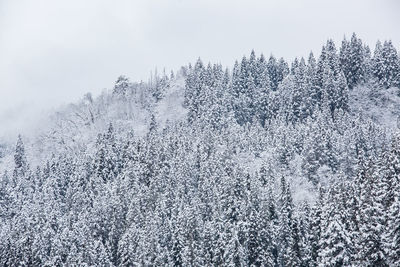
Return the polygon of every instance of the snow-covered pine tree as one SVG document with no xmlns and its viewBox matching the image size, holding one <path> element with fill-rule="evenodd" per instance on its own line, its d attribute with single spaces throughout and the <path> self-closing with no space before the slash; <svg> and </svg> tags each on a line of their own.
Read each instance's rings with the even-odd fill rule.
<svg viewBox="0 0 400 267">
<path fill-rule="evenodd" d="M 365 65 L 366 61 L 364 48 L 362 40 L 357 37 L 354 32 L 349 43 L 346 39 L 343 40 L 342 45 L 340 49 L 340 60 L 341 68 L 346 79 L 348 87 L 351 89 L 357 85 L 365 81 L 366 75 L 367 70 Z"/>
<path fill-rule="evenodd" d="M 318 266 L 349 266 L 353 263 L 351 261 L 352 249 L 352 242 L 350 234 L 347 230 L 345 224 L 344 225 L 343 210 L 339 204 L 341 195 L 340 188 L 336 185 L 330 188 L 327 201 L 322 212 L 321 231 L 321 237 L 319 241 Z"/>
<path fill-rule="evenodd" d="M 385 88 L 388 88 L 392 86 L 399 86 L 400 81 L 399 78 L 400 77 L 399 72 L 400 72 L 399 57 L 396 50 L 391 41 L 385 41 L 383 45 L 378 41 L 374 52 L 374 56 L 372 60 L 372 70 L 374 77 L 378 80 L 379 84 Z"/>
</svg>

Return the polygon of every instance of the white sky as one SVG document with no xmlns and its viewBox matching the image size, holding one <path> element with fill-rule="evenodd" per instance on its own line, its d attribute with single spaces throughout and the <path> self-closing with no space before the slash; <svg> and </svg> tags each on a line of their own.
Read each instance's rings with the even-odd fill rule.
<svg viewBox="0 0 400 267">
<path fill-rule="evenodd" d="M 326 38 L 334 38 L 338 47 L 344 35 L 349 36 L 354 31 L 373 48 L 377 39 L 392 39 L 397 49 L 400 44 L 400 0 L 342 0 L 328 1 L 320 0 L 290 1 L 242 0 L 157 0 L 130 1 L 116 0 L 0 0 L 0 128 L 6 127 L 4 122 L 12 120 L 18 110 L 37 110 L 51 107 L 77 100 L 86 92 L 97 94 L 104 88 L 110 88 L 118 75 L 125 74 L 134 81 L 147 80 L 151 70 L 155 68 L 177 69 L 200 56 L 205 61 L 220 62 L 230 67 L 235 59 L 239 59 L 253 49 L 268 56 L 272 53 L 290 60 L 297 56 L 307 56 L 310 50 L 318 54 Z"/>
</svg>

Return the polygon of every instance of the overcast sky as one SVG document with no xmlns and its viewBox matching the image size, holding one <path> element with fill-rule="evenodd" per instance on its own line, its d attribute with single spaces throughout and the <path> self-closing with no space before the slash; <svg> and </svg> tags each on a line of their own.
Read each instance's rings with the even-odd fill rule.
<svg viewBox="0 0 400 267">
<path fill-rule="evenodd" d="M 377 39 L 392 39 L 398 49 L 400 44 L 400 0 L 337 0 L 333 1 L 311 0 L 300 1 L 232 0 L 159 0 L 128 1 L 116 0 L 111 1 L 92 0 L 0 0 L 0 122 L 12 118 L 13 111 L 33 108 L 48 108 L 79 99 L 86 91 L 97 95 L 104 88 L 110 88 L 118 75 L 125 74 L 134 81 L 147 80 L 151 70 L 155 68 L 177 69 L 200 56 L 205 61 L 220 62 L 228 66 L 254 48 L 257 53 L 272 54 L 291 60 L 297 56 L 307 56 L 312 49 L 317 55 L 327 38 L 333 38 L 339 44 L 344 35 L 349 36 L 354 31 L 373 48 Z"/>
</svg>

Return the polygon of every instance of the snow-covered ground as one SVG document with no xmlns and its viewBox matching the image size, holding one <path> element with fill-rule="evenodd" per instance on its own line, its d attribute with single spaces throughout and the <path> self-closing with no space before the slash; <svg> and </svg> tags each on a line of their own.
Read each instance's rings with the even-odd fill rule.
<svg viewBox="0 0 400 267">
<path fill-rule="evenodd" d="M 172 122 L 186 118 L 187 110 L 183 106 L 184 96 L 185 80 L 181 77 L 180 79 L 173 81 L 167 89 L 165 93 L 164 98 L 160 100 L 157 104 L 155 108 L 155 114 L 157 122 L 161 127 L 165 127 L 168 122 Z"/>
<path fill-rule="evenodd" d="M 400 89 L 395 87 L 387 89 L 383 89 L 377 90 L 377 88 L 372 86 L 359 86 L 350 91 L 349 99 L 349 103 L 351 108 L 354 113 L 360 113 L 366 116 L 372 118 L 376 122 L 381 125 L 388 128 L 388 130 L 392 130 L 396 129 L 399 125 L 400 115 Z"/>
</svg>

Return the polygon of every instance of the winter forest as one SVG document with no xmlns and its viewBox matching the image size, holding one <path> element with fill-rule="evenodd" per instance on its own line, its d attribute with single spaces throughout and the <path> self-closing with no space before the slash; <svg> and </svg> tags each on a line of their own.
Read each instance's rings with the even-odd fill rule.
<svg viewBox="0 0 400 267">
<path fill-rule="evenodd" d="M 372 49 L 354 34 L 348 39 L 344 39 L 340 45 L 328 40 L 316 56 L 312 55 L 290 61 L 253 52 L 237 60 L 232 68 L 199 60 L 171 73 L 154 73 L 148 82 L 133 82 L 123 75 L 118 78 L 114 87 L 95 97 L 88 93 L 78 102 L 61 108 L 50 116 L 49 123 L 36 134 L 19 136 L 14 144 L 0 142 L 0 266 L 400 266 L 400 55 L 391 41 L 378 42 Z"/>
</svg>

